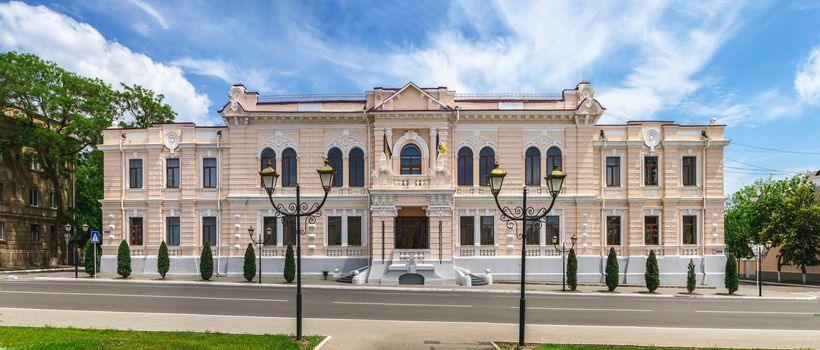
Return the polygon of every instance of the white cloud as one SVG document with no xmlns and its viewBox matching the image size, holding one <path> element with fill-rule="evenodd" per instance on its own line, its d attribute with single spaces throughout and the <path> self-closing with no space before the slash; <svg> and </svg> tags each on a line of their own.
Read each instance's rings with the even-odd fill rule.
<svg viewBox="0 0 820 350">
<path fill-rule="evenodd" d="M 151 17 L 164 29 L 170 29 L 167 21 L 158 10 L 151 5 L 141 0 L 128 0 L 129 2 L 143 11 Z"/>
<path fill-rule="evenodd" d="M 242 82 L 254 90 L 270 91 L 271 87 L 265 73 L 254 69 L 242 69 L 233 64 L 217 59 L 205 59 L 183 58 L 172 62 L 169 64 L 180 67 L 193 74 L 216 77 L 230 84 Z"/>
<path fill-rule="evenodd" d="M 800 97 L 807 103 L 816 106 L 820 106 L 820 47 L 815 47 L 810 53 L 800 69 L 798 71 L 794 82 L 794 86 Z"/>
<path fill-rule="evenodd" d="M 157 63 L 144 54 L 136 53 L 118 43 L 107 40 L 93 27 L 51 10 L 44 6 L 31 6 L 18 2 L 0 4 L 0 49 L 34 53 L 47 60 L 53 61 L 64 68 L 82 75 L 99 78 L 115 87 L 121 82 L 140 85 L 165 95 L 167 101 L 179 115 L 179 120 L 190 120 L 200 124 L 213 124 L 219 122 L 207 116 L 211 103 L 207 96 L 197 92 L 178 67 Z"/>
<path fill-rule="evenodd" d="M 720 123 L 735 126 L 739 125 L 753 127 L 770 122 L 775 120 L 800 116 L 803 109 L 803 103 L 797 98 L 791 94 L 787 95 L 777 90 L 771 89 L 756 94 L 747 100 L 739 99 L 733 94 L 727 94 L 719 97 L 710 102 L 699 96 L 681 102 L 681 109 L 695 116 L 716 117 Z"/>
</svg>

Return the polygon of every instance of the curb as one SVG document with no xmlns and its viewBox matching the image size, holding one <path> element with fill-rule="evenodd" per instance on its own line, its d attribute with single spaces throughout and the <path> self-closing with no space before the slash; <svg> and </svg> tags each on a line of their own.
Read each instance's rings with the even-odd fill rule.
<svg viewBox="0 0 820 350">
<path fill-rule="evenodd" d="M 571 293 L 552 291 L 527 291 L 528 295 L 574 296 L 583 297 L 598 297 L 602 296 L 613 297 L 673 298 L 731 299 L 736 300 L 750 299 L 759 300 L 800 300 L 804 301 L 817 300 L 816 296 L 794 297 L 761 297 L 739 296 L 699 295 L 660 294 L 634 293 L 582 292 Z M 37 281 L 74 282 L 109 283 L 126 283 L 172 285 L 223 286 L 258 288 L 295 288 L 295 285 L 272 284 L 260 284 L 237 282 L 218 282 L 153 280 L 113 279 L 92 279 L 84 278 L 80 279 L 60 277 L 33 277 Z M 468 293 L 506 294 L 517 294 L 521 292 L 516 290 L 482 289 L 435 288 L 355 286 L 303 285 L 305 289 L 354 290 L 404 292 L 445 292 Z"/>
<path fill-rule="evenodd" d="M 491 346 L 496 350 L 501 350 L 501 349 L 497 344 L 495 341 L 490 341 Z"/>
<path fill-rule="evenodd" d="M 328 335 L 312 350 L 319 350 L 332 338 L 330 337 L 332 336 Z"/>
<path fill-rule="evenodd" d="M 10 270 L 0 271 L 0 275 L 13 274 L 39 273 L 52 272 L 69 272 L 74 271 L 74 267 L 65 267 L 63 268 L 45 268 L 39 269 L 17 270 Z"/>
</svg>

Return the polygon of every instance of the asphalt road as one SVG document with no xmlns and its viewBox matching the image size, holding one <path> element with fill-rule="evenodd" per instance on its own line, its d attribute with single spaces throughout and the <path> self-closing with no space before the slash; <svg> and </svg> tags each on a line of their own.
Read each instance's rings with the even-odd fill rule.
<svg viewBox="0 0 820 350">
<path fill-rule="evenodd" d="M 739 299 L 705 299 L 570 295 L 533 295 L 527 297 L 527 323 L 532 324 L 559 325 L 606 325 L 668 327 L 820 330 L 820 301 L 806 301 Z M 295 315 L 295 288 L 270 288 L 251 286 L 218 286 L 205 284 L 196 286 L 106 282 L 8 281 L 0 284 L 0 307 L 44 309 L 79 310 L 291 317 Z M 355 319 L 416 321 L 440 321 L 518 323 L 518 295 L 489 293 L 350 290 L 304 288 L 304 318 Z"/>
</svg>

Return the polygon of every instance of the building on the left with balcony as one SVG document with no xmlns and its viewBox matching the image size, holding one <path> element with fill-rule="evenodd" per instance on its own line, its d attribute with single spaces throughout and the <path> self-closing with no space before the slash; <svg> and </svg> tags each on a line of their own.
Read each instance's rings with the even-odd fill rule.
<svg viewBox="0 0 820 350">
<path fill-rule="evenodd" d="M 58 225 L 58 214 L 56 193 L 50 182 L 44 177 L 42 167 L 34 152 L 24 149 L 0 150 L 0 268 L 15 267 L 36 267 L 49 266 L 67 262 L 66 248 L 62 230 Z M 67 176 L 64 180 L 62 197 L 69 203 L 74 203 L 73 178 Z M 0 115 L 0 129 L 8 130 L 15 127 L 13 119 L 5 112 Z"/>
</svg>

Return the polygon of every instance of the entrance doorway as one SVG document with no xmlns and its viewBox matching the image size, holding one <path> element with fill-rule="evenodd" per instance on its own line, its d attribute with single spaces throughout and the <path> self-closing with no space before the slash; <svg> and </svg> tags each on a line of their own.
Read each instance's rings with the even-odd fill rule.
<svg viewBox="0 0 820 350">
<path fill-rule="evenodd" d="M 395 220 L 395 249 L 429 249 L 429 221 L 427 217 L 397 217 Z"/>
</svg>

